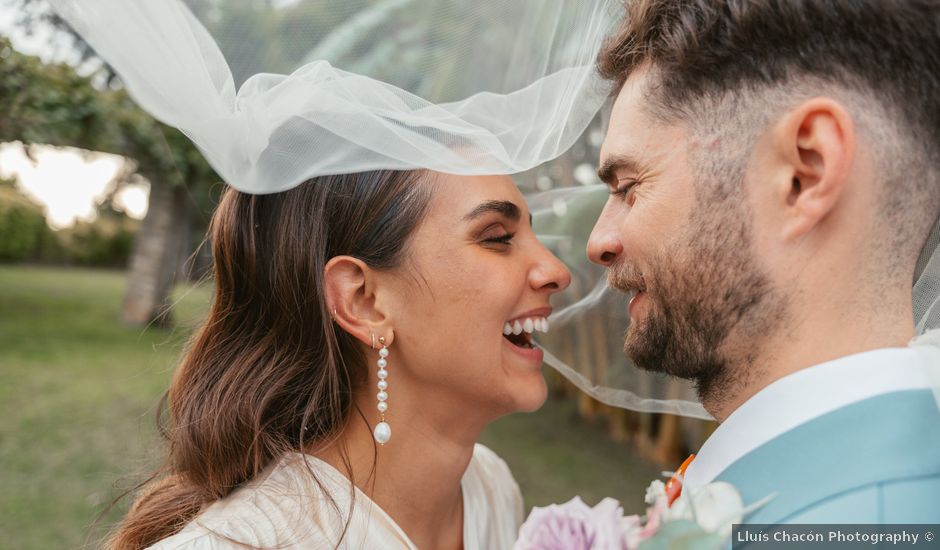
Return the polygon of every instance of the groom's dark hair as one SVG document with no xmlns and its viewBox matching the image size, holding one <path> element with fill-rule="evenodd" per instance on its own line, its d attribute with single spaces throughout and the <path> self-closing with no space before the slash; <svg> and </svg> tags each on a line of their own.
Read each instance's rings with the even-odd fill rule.
<svg viewBox="0 0 940 550">
<path fill-rule="evenodd" d="M 750 137 L 736 145 L 751 148 L 755 132 L 763 129 L 773 111 L 797 97 L 809 98 L 825 89 L 849 104 L 860 128 L 872 139 L 885 190 L 882 212 L 895 230 L 886 232 L 883 248 L 896 259 L 907 258 L 916 245 L 918 251 L 940 211 L 940 3 L 936 0 L 625 0 L 626 20 L 617 34 L 603 47 L 598 59 L 599 72 L 619 89 L 634 71 L 649 66 L 651 77 L 647 92 L 650 114 L 665 122 L 683 121 L 693 129 L 712 130 L 736 126 L 734 133 Z"/>
</svg>

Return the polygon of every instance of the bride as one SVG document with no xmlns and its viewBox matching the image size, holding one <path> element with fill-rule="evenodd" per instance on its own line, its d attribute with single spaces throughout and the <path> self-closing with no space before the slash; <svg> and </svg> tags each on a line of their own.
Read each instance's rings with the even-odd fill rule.
<svg viewBox="0 0 940 550">
<path fill-rule="evenodd" d="M 208 318 L 193 338 L 167 393 L 167 454 L 164 467 L 141 492 L 110 540 L 110 548 L 510 548 L 523 515 L 520 493 L 505 463 L 476 441 L 487 424 L 507 413 L 537 409 L 546 398 L 541 351 L 532 344 L 533 332 L 547 332 L 551 296 L 569 286 L 569 271 L 535 237 L 527 204 L 509 176 L 540 165 L 572 147 L 607 98 L 596 78 L 593 59 L 610 25 L 613 0 L 424 1 L 379 1 L 353 17 L 347 2 L 212 2 L 91 0 L 51 0 L 52 7 L 119 75 L 128 92 L 148 113 L 188 135 L 228 186 L 210 225 L 215 291 Z M 230 14 L 247 14 L 234 25 L 221 25 Z"/>
<path fill-rule="evenodd" d="M 228 189 L 211 221 L 215 290 L 209 315 L 191 343 L 168 392 L 170 424 L 165 476 L 145 489 L 111 540 L 112 548 L 275 548 L 509 548 L 514 542 L 523 513 L 520 492 L 504 461 L 476 442 L 486 424 L 505 414 L 538 409 L 547 395 L 541 371 L 542 351 L 530 344 L 533 331 L 548 331 L 549 297 L 568 286 L 568 270 L 535 239 L 524 200 L 509 177 L 446 176 L 438 173 L 382 171 L 316 178 L 281 194 L 251 195 Z"/>
</svg>

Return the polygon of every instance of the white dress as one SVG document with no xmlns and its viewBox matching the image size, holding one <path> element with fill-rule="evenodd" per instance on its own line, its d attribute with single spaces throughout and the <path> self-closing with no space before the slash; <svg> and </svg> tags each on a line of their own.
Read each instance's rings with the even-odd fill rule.
<svg viewBox="0 0 940 550">
<path fill-rule="evenodd" d="M 261 475 L 222 500 L 211 505 L 178 533 L 151 546 L 155 550 L 233 550 L 247 547 L 228 541 L 226 537 L 257 548 L 370 550 L 417 549 L 405 533 L 384 511 L 356 487 L 351 517 L 349 513 L 353 488 L 348 479 L 326 462 L 309 455 L 290 453 Z M 471 461 L 461 481 L 464 514 L 463 539 L 465 550 L 499 550 L 511 548 L 516 539 L 523 513 L 520 491 L 505 462 L 489 449 L 477 443 Z M 303 464 L 305 459 L 323 487 L 316 484 Z M 349 523 L 341 543 L 337 546 L 348 517 Z"/>
</svg>

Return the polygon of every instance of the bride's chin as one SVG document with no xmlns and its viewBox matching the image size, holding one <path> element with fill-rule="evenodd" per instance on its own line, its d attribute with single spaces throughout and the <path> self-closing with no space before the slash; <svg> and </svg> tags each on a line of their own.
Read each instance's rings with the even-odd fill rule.
<svg viewBox="0 0 940 550">
<path fill-rule="evenodd" d="M 520 388 L 515 393 L 515 403 L 514 412 L 522 412 L 524 413 L 533 412 L 539 409 L 545 404 L 548 394 L 548 389 L 544 378 L 539 371 L 537 379 L 526 385 L 525 388 Z"/>
</svg>

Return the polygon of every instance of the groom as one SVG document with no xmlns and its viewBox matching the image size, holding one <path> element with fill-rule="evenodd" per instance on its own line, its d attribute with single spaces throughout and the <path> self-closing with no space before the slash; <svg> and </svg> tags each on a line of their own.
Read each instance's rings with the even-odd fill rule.
<svg viewBox="0 0 940 550">
<path fill-rule="evenodd" d="M 611 286 L 633 294 L 625 350 L 639 367 L 694 380 L 705 408 L 721 423 L 686 471 L 683 490 L 692 491 L 713 480 L 734 483 L 747 505 L 774 494 L 770 502 L 746 518 L 749 523 L 940 523 L 940 412 L 931 388 L 940 375 L 940 351 L 931 346 L 906 346 L 913 336 L 912 289 L 920 253 L 940 214 L 940 6 L 931 2 L 902 0 L 636 0 L 628 2 L 626 23 L 600 54 L 599 69 L 617 88 L 598 173 L 612 193 L 591 235 L 587 250 L 592 261 L 608 267 Z"/>
</svg>

